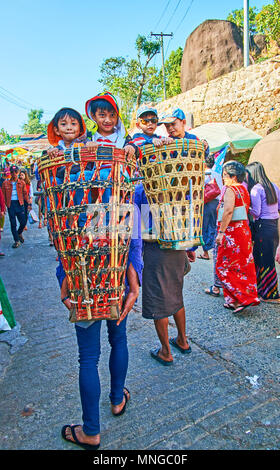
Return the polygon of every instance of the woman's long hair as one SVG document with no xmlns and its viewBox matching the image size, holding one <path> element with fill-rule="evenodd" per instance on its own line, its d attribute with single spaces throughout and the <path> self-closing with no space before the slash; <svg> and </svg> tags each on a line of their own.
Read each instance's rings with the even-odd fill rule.
<svg viewBox="0 0 280 470">
<path fill-rule="evenodd" d="M 272 183 L 267 176 L 264 169 L 263 165 L 259 162 L 252 162 L 246 166 L 246 171 L 248 174 L 248 191 L 250 192 L 253 186 L 259 183 L 264 188 L 266 196 L 266 201 L 268 205 L 276 204 L 278 200 L 276 192 L 274 187 Z"/>
<path fill-rule="evenodd" d="M 28 185 L 32 184 L 31 183 L 27 170 L 24 168 L 25 169 L 21 169 L 20 172 L 20 173 L 24 173 L 25 175 L 25 183 Z"/>
</svg>

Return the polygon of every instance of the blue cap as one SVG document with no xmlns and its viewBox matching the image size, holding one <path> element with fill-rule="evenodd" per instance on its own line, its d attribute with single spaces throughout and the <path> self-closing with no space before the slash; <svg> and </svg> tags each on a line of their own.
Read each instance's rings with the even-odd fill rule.
<svg viewBox="0 0 280 470">
<path fill-rule="evenodd" d="M 156 117 L 158 117 L 157 110 L 154 108 L 150 107 L 146 105 L 142 105 L 144 106 L 139 107 L 137 111 L 136 118 L 138 119 L 142 114 L 147 113 L 152 113 L 156 115 Z"/>
<path fill-rule="evenodd" d="M 172 113 L 167 114 L 162 117 L 159 123 L 159 125 L 162 124 L 166 124 L 174 122 L 177 119 L 183 120 L 186 119 L 185 113 L 179 108 L 172 110 Z"/>
</svg>

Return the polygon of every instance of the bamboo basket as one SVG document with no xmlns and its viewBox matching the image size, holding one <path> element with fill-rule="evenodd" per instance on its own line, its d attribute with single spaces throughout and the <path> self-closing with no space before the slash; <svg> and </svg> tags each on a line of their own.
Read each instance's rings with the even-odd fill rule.
<svg viewBox="0 0 280 470">
<path fill-rule="evenodd" d="M 175 139 L 174 143 L 158 148 L 153 145 L 145 145 L 141 147 L 141 157 L 138 162 L 144 188 L 149 204 L 155 230 L 155 237 L 163 249 L 170 249 L 183 250 L 194 246 L 203 245 L 202 228 L 204 201 L 205 150 L 203 145 L 200 141 L 191 139 Z M 150 234 L 143 238 L 153 238 Z"/>
<path fill-rule="evenodd" d="M 131 181 L 136 167 L 136 159 L 127 157 L 122 149 L 107 146 L 99 147 L 97 151 L 89 151 L 86 147 L 74 148 L 59 153 L 57 157 L 42 156 L 38 168 L 43 184 L 48 210 L 48 220 L 54 239 L 54 243 L 66 274 L 71 304 L 70 321 L 109 319 L 119 319 L 125 288 L 125 279 L 127 260 L 133 225 L 133 204 L 134 186 Z"/>
</svg>

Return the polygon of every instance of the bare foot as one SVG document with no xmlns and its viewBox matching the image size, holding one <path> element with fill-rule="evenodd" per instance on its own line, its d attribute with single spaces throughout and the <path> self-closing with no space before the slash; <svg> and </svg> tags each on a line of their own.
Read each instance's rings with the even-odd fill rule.
<svg viewBox="0 0 280 470">
<path fill-rule="evenodd" d="M 120 404 L 116 405 L 111 404 L 111 410 L 114 415 L 119 415 L 124 408 L 126 404 L 129 400 L 130 399 L 130 395 L 129 391 L 125 388 L 124 388 L 123 392 L 125 396 L 124 396 L 122 401 Z"/>
<path fill-rule="evenodd" d="M 77 438 L 79 442 L 88 444 L 92 445 L 96 445 L 100 444 L 100 434 L 99 434 L 92 436 L 86 435 L 83 430 L 81 425 L 79 426 L 75 426 L 75 431 Z M 75 442 L 75 441 L 72 434 L 70 426 L 66 429 L 65 433 L 66 439 L 70 441 Z"/>
</svg>

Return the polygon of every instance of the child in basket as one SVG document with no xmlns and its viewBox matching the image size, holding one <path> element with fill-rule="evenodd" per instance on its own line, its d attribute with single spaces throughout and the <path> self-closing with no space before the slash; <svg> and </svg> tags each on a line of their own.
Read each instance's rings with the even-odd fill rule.
<svg viewBox="0 0 280 470">
<path fill-rule="evenodd" d="M 100 333 L 102 321 L 82 321 L 75 323 L 75 327 L 79 351 L 79 361 L 80 365 L 79 380 L 80 392 L 83 414 L 83 425 L 72 425 L 68 424 L 63 427 L 61 432 L 64 439 L 86 449 L 96 450 L 100 444 L 100 429 L 99 414 L 100 384 L 98 370 L 98 365 L 100 354 Z M 121 315 L 119 320 L 107 320 L 109 340 L 111 346 L 110 359 L 110 369 L 111 385 L 110 398 L 112 415 L 118 416 L 124 413 L 130 396 L 129 390 L 124 386 L 128 367 L 128 352 L 126 334 L 126 325 L 127 315 L 133 306 L 138 296 L 142 272 L 141 249 L 142 245 L 141 238 L 131 240 L 126 273 L 126 294 Z M 87 141 L 86 144 L 89 149 L 95 149 L 100 145 L 107 145 L 125 149 L 126 155 L 134 155 L 136 147 L 130 144 L 120 117 L 116 101 L 110 93 L 105 93 L 88 100 L 86 104 L 86 112 L 89 118 L 95 120 L 97 129 L 92 142 Z M 57 276 L 61 289 L 61 300 L 70 311 L 71 306 L 65 274 L 61 262 L 57 269 Z M 104 165 L 100 173 L 100 178 L 105 180 L 110 172 L 110 165 Z M 72 133 L 73 140 L 77 134 Z"/>
<path fill-rule="evenodd" d="M 165 144 L 169 144 L 173 142 L 173 139 L 169 137 L 161 137 L 154 133 L 158 124 L 158 118 L 157 109 L 153 108 L 143 105 L 138 109 L 136 117 L 137 117 L 136 127 L 142 131 L 133 135 L 133 143 L 138 146 L 146 144 L 152 144 L 156 147 L 159 147 Z"/>
</svg>

